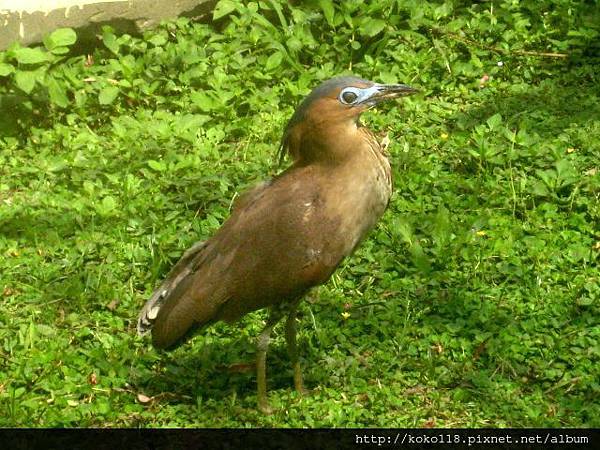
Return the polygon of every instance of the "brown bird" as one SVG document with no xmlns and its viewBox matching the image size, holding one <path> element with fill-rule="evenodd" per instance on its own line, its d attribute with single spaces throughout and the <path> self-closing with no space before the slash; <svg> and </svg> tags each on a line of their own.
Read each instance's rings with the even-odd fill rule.
<svg viewBox="0 0 600 450">
<path fill-rule="evenodd" d="M 299 301 L 310 288 L 325 283 L 343 259 L 352 253 L 385 211 L 392 191 L 391 172 L 384 145 L 359 121 L 360 114 L 385 100 L 413 94 L 418 90 L 402 84 L 380 84 L 354 77 L 337 77 L 322 83 L 302 102 L 287 125 L 281 143 L 281 158 L 287 153 L 293 160 L 292 166 L 271 180 L 258 185 L 241 196 L 232 209 L 231 215 L 210 239 L 197 243 L 187 250 L 143 308 L 138 318 L 138 332 L 143 335 L 151 329 L 154 347 L 165 349 L 174 347 L 199 328 L 220 320 L 232 323 L 251 311 L 269 307 L 269 319 L 257 340 L 257 393 L 259 410 L 270 413 L 266 387 L 266 356 L 271 330 L 286 315 L 285 336 L 293 368 L 295 388 L 302 393 L 303 384 L 296 340 L 296 312 Z"/>
</svg>

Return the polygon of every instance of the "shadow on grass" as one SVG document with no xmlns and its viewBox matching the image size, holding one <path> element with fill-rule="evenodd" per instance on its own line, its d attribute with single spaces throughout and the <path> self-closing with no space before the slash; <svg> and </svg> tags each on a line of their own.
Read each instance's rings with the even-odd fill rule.
<svg viewBox="0 0 600 450">
<path fill-rule="evenodd" d="M 238 340 L 230 338 L 216 338 L 217 342 L 202 343 L 208 339 L 199 335 L 172 352 L 160 352 L 160 370 L 154 369 L 150 374 L 142 376 L 134 380 L 135 384 L 149 396 L 164 397 L 168 403 L 197 405 L 198 399 L 234 404 L 237 398 L 242 399 L 242 407 L 253 407 L 256 400 L 256 374 L 255 365 L 256 349 L 255 338 L 245 337 Z M 267 383 L 268 391 L 294 389 L 291 363 L 283 338 L 271 343 L 267 357 Z M 311 364 L 303 361 L 303 366 Z M 235 332 L 235 326 L 229 331 Z M 306 366 L 303 374 L 307 374 Z"/>
<path fill-rule="evenodd" d="M 196 405 L 199 398 L 204 402 L 208 401 L 225 402 L 239 407 L 241 398 L 241 406 L 254 409 L 256 400 L 256 340 L 262 326 L 256 326 L 260 313 L 251 313 L 251 317 L 246 317 L 234 324 L 217 323 L 201 331 L 173 351 L 159 353 L 160 360 L 159 367 L 132 381 L 147 395 L 164 397 L 168 403 Z M 328 352 L 327 346 L 322 343 L 313 344 L 314 335 L 326 332 L 332 336 L 337 332 L 330 326 L 316 334 L 312 326 L 306 305 L 301 304 L 297 331 L 300 359 L 305 385 L 309 391 L 327 382 L 327 374 L 318 372 L 318 365 Z M 293 371 L 284 336 L 283 320 L 273 331 L 267 357 L 267 392 L 280 391 L 294 393 Z M 338 305 L 323 299 L 316 313 L 320 318 L 338 317 Z M 310 298 L 313 302 L 319 294 L 309 293 Z"/>
<path fill-rule="evenodd" d="M 0 235 L 10 239 L 30 241 L 33 246 L 41 239 L 45 241 L 47 246 L 48 241 L 57 242 L 64 241 L 67 245 L 67 240 L 83 230 L 89 229 L 94 226 L 95 219 L 91 216 L 85 216 L 67 212 L 54 210 L 47 208 L 29 208 L 22 206 L 18 206 L 7 211 L 0 220 Z M 99 219 L 97 225 L 99 226 L 103 223 Z"/>
<path fill-rule="evenodd" d="M 572 73 L 568 72 L 557 73 L 555 77 L 547 78 L 539 84 L 521 84 L 513 86 L 507 91 L 490 94 L 482 92 L 483 102 L 478 106 L 455 115 L 454 120 L 461 124 L 462 128 L 470 128 L 481 123 L 485 119 L 497 113 L 501 114 L 507 122 L 509 126 L 514 127 L 523 122 L 530 128 L 534 129 L 541 137 L 550 139 L 555 136 L 563 129 L 575 124 L 582 127 L 589 122 L 600 120 L 600 85 L 597 75 Z"/>
</svg>

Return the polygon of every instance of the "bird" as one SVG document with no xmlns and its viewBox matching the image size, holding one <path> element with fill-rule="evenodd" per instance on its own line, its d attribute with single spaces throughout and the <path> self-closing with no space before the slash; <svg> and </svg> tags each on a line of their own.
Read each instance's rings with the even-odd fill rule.
<svg viewBox="0 0 600 450">
<path fill-rule="evenodd" d="M 151 331 L 153 347 L 167 350 L 175 348 L 208 325 L 218 321 L 233 323 L 248 313 L 265 308 L 269 309 L 266 324 L 258 336 L 256 358 L 257 408 L 264 413 L 273 413 L 267 394 L 266 357 L 272 330 L 285 316 L 285 338 L 292 366 L 295 390 L 305 393 L 296 337 L 298 303 L 310 289 L 326 282 L 341 262 L 353 252 L 387 209 L 392 191 L 391 168 L 386 150 L 387 144 L 360 122 L 361 114 L 384 101 L 417 93 L 418 89 L 402 84 L 381 84 L 353 76 L 337 76 L 321 83 L 300 103 L 285 128 L 279 147 L 280 160 L 290 157 L 291 165 L 278 175 L 257 185 L 238 197 L 231 209 L 230 215 L 212 237 L 194 244 L 186 251 L 142 308 L 137 321 L 138 334 L 144 335 Z"/>
</svg>

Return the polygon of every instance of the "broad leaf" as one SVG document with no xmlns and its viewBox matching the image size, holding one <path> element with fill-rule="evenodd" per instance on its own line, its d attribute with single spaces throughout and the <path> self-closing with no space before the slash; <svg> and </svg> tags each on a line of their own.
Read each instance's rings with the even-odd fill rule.
<svg viewBox="0 0 600 450">
<path fill-rule="evenodd" d="M 22 64 L 38 64 L 44 62 L 48 60 L 48 54 L 40 48 L 20 48 L 15 50 L 14 55 L 18 62 Z"/>
<path fill-rule="evenodd" d="M 48 91 L 51 101 L 58 106 L 65 108 L 68 106 L 69 102 L 64 85 L 60 82 L 53 78 L 50 78 L 47 83 Z"/>
<path fill-rule="evenodd" d="M 101 105 L 107 105 L 111 104 L 115 100 L 119 93 L 119 89 L 115 86 L 109 86 L 102 89 L 99 94 L 98 100 Z"/>
<path fill-rule="evenodd" d="M 74 30 L 70 28 L 60 28 L 52 32 L 49 36 L 47 36 L 43 41 L 46 48 L 53 53 L 64 53 L 64 48 L 74 44 L 77 40 L 77 36 Z"/>
<path fill-rule="evenodd" d="M 14 66 L 4 63 L 0 63 L 0 76 L 7 76 L 14 72 L 15 70 Z"/>
<path fill-rule="evenodd" d="M 236 10 L 236 2 L 229 0 L 220 0 L 216 5 L 213 11 L 213 20 L 217 20 L 223 17 L 228 15 L 232 12 Z"/>
<path fill-rule="evenodd" d="M 26 93 L 29 94 L 33 89 L 35 85 L 36 79 L 36 72 L 32 71 L 17 71 L 15 75 L 15 81 L 18 87 Z"/>
</svg>

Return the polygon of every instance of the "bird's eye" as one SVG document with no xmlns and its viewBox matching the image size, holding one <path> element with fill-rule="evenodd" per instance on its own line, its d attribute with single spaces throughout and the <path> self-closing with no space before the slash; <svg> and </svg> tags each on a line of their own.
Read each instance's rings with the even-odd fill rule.
<svg viewBox="0 0 600 450">
<path fill-rule="evenodd" d="M 343 103 L 347 104 L 351 104 L 355 102 L 358 97 L 358 96 L 355 92 L 351 91 L 346 91 L 341 94 L 341 99 Z"/>
</svg>

